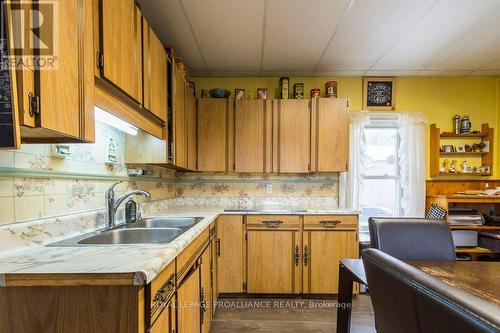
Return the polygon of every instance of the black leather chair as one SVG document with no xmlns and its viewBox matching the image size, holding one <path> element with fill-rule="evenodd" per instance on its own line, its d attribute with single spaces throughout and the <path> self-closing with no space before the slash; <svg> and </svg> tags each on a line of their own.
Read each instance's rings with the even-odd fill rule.
<svg viewBox="0 0 500 333">
<path fill-rule="evenodd" d="M 491 333 L 500 331 L 500 307 L 459 289 L 453 287 L 387 254 L 375 249 L 368 249 L 363 252 L 363 260 L 375 314 L 377 333 L 444 333 L 448 332 L 459 333 Z"/>
<path fill-rule="evenodd" d="M 381 251 L 402 260 L 425 260 L 442 261 L 447 260 L 451 261 L 456 260 L 455 249 L 451 232 L 446 222 L 438 220 L 433 220 L 421 218 L 383 218 L 373 217 L 369 219 L 369 226 L 371 247 Z"/>
</svg>

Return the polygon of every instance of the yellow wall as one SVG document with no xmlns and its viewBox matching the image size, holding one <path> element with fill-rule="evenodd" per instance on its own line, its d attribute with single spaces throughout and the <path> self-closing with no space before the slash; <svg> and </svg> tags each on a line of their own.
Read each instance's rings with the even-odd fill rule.
<svg viewBox="0 0 500 333">
<path fill-rule="evenodd" d="M 496 77 L 398 77 L 396 83 L 396 111 L 421 111 L 427 116 L 429 124 L 434 123 L 443 131 L 450 131 L 452 127 L 452 116 L 456 114 L 463 115 L 469 115 L 473 126 L 473 130 L 479 130 L 482 123 L 489 123 L 490 127 L 495 128 L 496 134 L 494 178 L 500 178 L 500 168 L 498 156 L 500 152 L 500 145 L 498 131 L 498 125 L 500 121 L 500 78 Z M 247 93 L 251 92 L 255 98 L 257 88 L 268 88 L 269 98 L 275 98 L 278 94 L 279 86 L 278 77 L 226 78 L 197 77 L 192 79 L 196 85 L 198 97 L 201 89 L 209 89 L 217 87 L 228 89 L 234 94 L 234 88 L 245 88 Z M 319 87 L 324 95 L 325 88 L 324 83 L 335 79 L 338 83 L 338 97 L 349 97 L 351 110 L 362 110 L 362 102 L 363 79 L 359 77 L 293 77 L 291 81 L 291 88 L 295 82 L 302 82 L 305 86 L 306 98 L 308 98 L 310 89 Z M 471 165 L 480 164 L 471 159 Z M 429 142 L 427 134 L 427 147 L 429 147 Z"/>
<path fill-rule="evenodd" d="M 500 151 L 500 129 L 496 128 L 497 132 L 496 133 L 496 147 L 495 151 L 497 152 L 497 160 L 496 167 L 497 171 L 496 175 L 498 179 L 500 176 L 500 163 L 497 162 L 500 161 L 500 157 L 498 155 Z M 497 80 L 497 116 L 496 121 L 497 125 L 500 125 L 500 76 Z"/>
</svg>

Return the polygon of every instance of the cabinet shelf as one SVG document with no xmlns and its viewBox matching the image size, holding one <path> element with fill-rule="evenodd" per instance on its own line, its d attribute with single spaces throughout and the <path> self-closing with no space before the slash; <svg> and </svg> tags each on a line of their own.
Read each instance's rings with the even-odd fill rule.
<svg viewBox="0 0 500 333">
<path fill-rule="evenodd" d="M 454 177 L 455 176 L 464 176 L 471 177 L 469 176 L 478 177 L 485 177 L 493 175 L 490 173 L 487 174 L 479 173 L 442 173 L 440 171 L 439 176 L 450 176 Z"/>
<path fill-rule="evenodd" d="M 440 152 L 440 156 L 480 156 L 488 154 L 487 152 Z"/>
<path fill-rule="evenodd" d="M 433 177 L 450 176 L 454 177 L 458 176 L 465 177 L 483 177 L 492 175 L 494 156 L 493 158 L 494 146 L 494 129 L 490 128 L 488 124 L 482 124 L 481 130 L 481 134 L 465 134 L 441 133 L 440 129 L 435 124 L 431 124 L 430 129 L 430 176 Z M 440 172 L 441 166 L 441 159 L 447 157 L 481 157 L 481 166 L 489 166 L 490 173 L 446 173 Z M 481 142 L 489 142 L 489 152 L 441 152 L 442 141 L 447 139 L 462 139 L 466 140 L 473 139 L 480 139 Z"/>
<path fill-rule="evenodd" d="M 486 133 L 476 134 L 459 134 L 447 133 L 444 133 L 440 134 L 441 139 L 442 138 L 484 138 L 488 135 Z"/>
</svg>

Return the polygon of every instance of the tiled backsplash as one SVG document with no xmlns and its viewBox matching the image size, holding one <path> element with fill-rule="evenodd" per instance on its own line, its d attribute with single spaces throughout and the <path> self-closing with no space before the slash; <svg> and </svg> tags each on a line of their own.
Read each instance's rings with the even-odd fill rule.
<svg viewBox="0 0 500 333">
<path fill-rule="evenodd" d="M 72 156 L 64 158 L 52 157 L 53 145 L 41 144 L 35 144 L 23 145 L 21 150 L 0 152 L 0 168 L 14 170 L 22 175 L 23 171 L 46 173 L 48 178 L 8 177 L 0 177 L 0 225 L 48 217 L 82 212 L 105 208 L 104 194 L 114 180 L 107 180 L 105 176 L 116 177 L 123 177 L 127 175 L 124 159 L 124 146 L 125 138 L 124 133 L 104 124 L 96 122 L 96 144 L 77 144 L 71 145 Z M 140 182 L 125 182 L 117 187 L 117 192 L 121 192 L 130 187 L 138 187 L 150 190 L 156 199 L 165 199 L 173 196 L 173 191 L 169 191 L 165 184 L 153 181 L 142 181 Z M 112 165 L 105 164 L 105 152 L 104 147 L 108 138 L 112 138 L 116 145 L 117 164 Z M 102 180 L 89 180 L 76 177 L 69 177 L 65 179 L 51 178 L 49 172 L 89 174 L 104 176 Z M 170 172 L 171 179 L 175 173 Z"/>
<path fill-rule="evenodd" d="M 126 167 L 124 161 L 124 148 L 125 138 L 123 133 L 107 125 L 96 123 L 96 144 L 79 144 L 71 145 L 73 155 L 64 159 L 51 157 L 51 145 L 34 144 L 24 145 L 20 151 L 0 151 L 0 169 L 5 170 L 15 170 L 17 175 L 25 171 L 42 173 L 47 176 L 9 176 L 9 172 L 4 172 L 4 177 L 0 177 L 0 225 L 100 209 L 105 207 L 105 192 L 114 181 L 112 177 L 126 177 Z M 129 188 L 141 188 L 151 192 L 153 200 L 176 198 L 176 205 L 213 205 L 219 202 L 225 205 L 246 206 L 279 203 L 280 198 L 287 198 L 288 201 L 310 205 L 317 203 L 337 204 L 338 190 L 338 177 L 337 173 L 296 175 L 213 173 L 203 173 L 177 172 L 158 168 L 154 178 L 130 179 L 117 187 L 117 194 Z M 105 164 L 105 144 L 110 137 L 115 141 L 117 150 L 117 163 L 112 166 Z M 100 175 L 92 178 L 73 176 L 63 177 L 61 173 L 88 175 Z M 57 177 L 51 176 L 51 172 L 59 173 Z"/>
</svg>

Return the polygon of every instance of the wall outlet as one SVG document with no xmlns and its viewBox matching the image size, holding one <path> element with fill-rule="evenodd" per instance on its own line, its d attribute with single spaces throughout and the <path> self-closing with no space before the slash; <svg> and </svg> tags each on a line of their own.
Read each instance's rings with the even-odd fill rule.
<svg viewBox="0 0 500 333">
<path fill-rule="evenodd" d="M 273 189 L 273 188 L 272 184 L 266 184 L 266 193 L 272 193 Z"/>
</svg>

